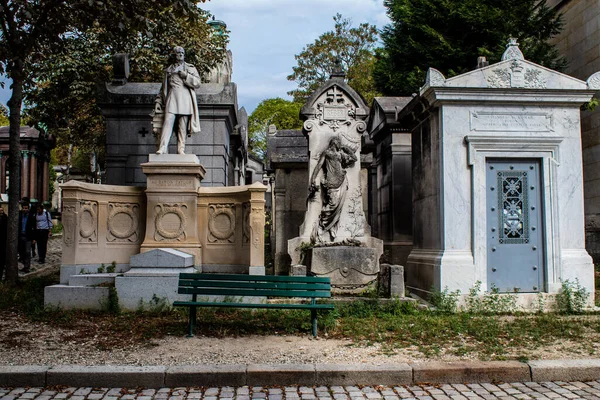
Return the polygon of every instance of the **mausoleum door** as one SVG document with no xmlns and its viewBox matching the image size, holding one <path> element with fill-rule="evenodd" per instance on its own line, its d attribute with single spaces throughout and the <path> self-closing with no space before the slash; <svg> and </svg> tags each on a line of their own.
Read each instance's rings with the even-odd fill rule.
<svg viewBox="0 0 600 400">
<path fill-rule="evenodd" d="M 516 159 L 504 159 L 500 160 L 488 159 L 486 163 L 486 206 L 487 230 L 486 234 L 487 252 L 487 273 L 488 291 L 495 287 L 501 292 L 538 292 L 544 289 L 544 270 L 543 266 L 545 253 L 542 223 L 542 204 L 540 162 L 536 160 Z"/>
</svg>

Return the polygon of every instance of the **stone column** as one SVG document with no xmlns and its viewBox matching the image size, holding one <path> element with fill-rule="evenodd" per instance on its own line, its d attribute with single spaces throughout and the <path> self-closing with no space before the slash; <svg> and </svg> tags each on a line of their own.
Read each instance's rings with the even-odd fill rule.
<svg viewBox="0 0 600 400">
<path fill-rule="evenodd" d="M 21 166 L 22 164 L 21 171 L 21 197 L 29 196 L 29 164 L 30 166 L 29 157 L 29 150 L 25 150 L 21 151 L 22 161 Z"/>
<path fill-rule="evenodd" d="M 264 237 L 265 215 L 264 209 L 265 201 L 265 190 L 263 184 L 259 185 L 253 185 L 249 186 L 250 198 L 250 267 L 264 267 Z"/>
<path fill-rule="evenodd" d="M 49 158 L 44 158 L 43 161 L 43 173 L 41 195 L 42 201 L 48 201 L 49 199 L 49 188 L 48 190 L 49 184 Z M 60 201 L 59 203 L 59 208 L 60 206 Z"/>
<path fill-rule="evenodd" d="M 30 197 L 38 200 L 39 201 L 44 201 L 40 197 L 37 192 L 38 183 L 37 178 L 37 162 L 38 158 L 35 152 L 31 152 L 30 163 L 30 172 L 29 193 Z"/>
<path fill-rule="evenodd" d="M 201 244 L 199 238 L 197 223 L 198 217 L 198 189 L 206 171 L 194 154 L 181 155 L 177 154 L 150 154 L 148 163 L 141 164 L 142 170 L 147 178 L 147 187 L 146 191 L 147 201 L 146 233 L 144 241 L 141 246 L 141 252 L 162 248 L 168 248 L 177 250 L 194 255 L 194 266 L 200 266 L 202 262 L 201 253 Z"/>
</svg>

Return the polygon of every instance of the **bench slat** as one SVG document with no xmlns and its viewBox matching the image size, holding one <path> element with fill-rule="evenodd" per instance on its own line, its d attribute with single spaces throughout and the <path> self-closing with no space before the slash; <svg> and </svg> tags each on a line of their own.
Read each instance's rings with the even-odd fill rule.
<svg viewBox="0 0 600 400">
<path fill-rule="evenodd" d="M 268 275 L 252 275 L 230 274 L 209 274 L 187 273 L 181 273 L 179 276 L 180 280 L 193 280 L 238 281 L 270 282 L 311 283 L 330 283 L 330 277 L 299 276 L 290 276 Z"/>
<path fill-rule="evenodd" d="M 284 290 L 276 290 L 250 289 L 213 288 L 180 287 L 179 286 L 178 293 L 181 294 L 216 295 L 225 296 L 247 296 L 254 297 L 258 296 L 287 297 L 299 297 L 318 298 L 322 297 L 325 298 L 331 297 L 331 291 L 306 291 L 296 290 L 292 291 Z"/>
<path fill-rule="evenodd" d="M 227 281 L 210 281 L 202 280 L 204 281 L 192 280 L 179 280 L 179 286 L 184 287 L 213 287 L 217 288 L 221 287 L 226 288 L 256 288 L 258 283 L 245 281 L 241 282 Z M 267 289 L 292 290 L 330 290 L 331 286 L 330 284 L 322 283 L 297 283 L 271 282 L 273 283 L 260 282 L 260 289 Z"/>
<path fill-rule="evenodd" d="M 282 304 L 260 303 L 256 304 L 240 303 L 231 303 L 209 302 L 193 302 L 177 301 L 172 305 L 177 306 L 187 306 L 210 307 L 237 308 L 250 308 L 283 309 L 335 309 L 333 304 Z"/>
</svg>

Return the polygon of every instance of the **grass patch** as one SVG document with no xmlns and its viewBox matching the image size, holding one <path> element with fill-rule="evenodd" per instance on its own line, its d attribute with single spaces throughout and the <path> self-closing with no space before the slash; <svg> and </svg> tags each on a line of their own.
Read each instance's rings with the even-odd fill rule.
<svg viewBox="0 0 600 400">
<path fill-rule="evenodd" d="M 492 315 L 486 312 L 452 312 L 455 296 L 446 292 L 438 310 L 419 310 L 415 303 L 395 301 L 380 302 L 376 299 L 366 298 L 350 303 L 338 303 L 332 312 L 319 313 L 319 336 L 332 338 L 351 339 L 355 345 L 378 344 L 383 354 L 391 354 L 400 349 L 409 349 L 427 357 L 450 356 L 476 358 L 484 360 L 523 359 L 536 358 L 534 353 L 545 346 L 564 346 L 565 350 L 580 355 L 594 355 L 600 338 L 600 314 L 565 315 L 557 313 Z M 114 308 L 103 312 L 65 311 L 43 306 L 43 290 L 46 285 L 57 283 L 58 275 L 22 280 L 16 287 L 0 284 L 0 319 L 23 318 L 40 325 L 40 330 L 53 327 L 67 330 L 64 341 L 82 343 L 94 338 L 96 347 L 102 350 L 110 350 L 134 345 L 151 346 L 153 340 L 171 335 L 184 338 L 187 326 L 187 309 L 149 304 L 133 312 L 120 312 Z M 196 334 L 214 337 L 258 335 L 311 335 L 310 313 L 305 310 L 258 310 L 205 308 L 198 310 L 198 322 Z M 0 340 L 7 344 L 10 338 L 0 332 Z M 492 297 L 481 301 L 491 301 Z"/>
</svg>

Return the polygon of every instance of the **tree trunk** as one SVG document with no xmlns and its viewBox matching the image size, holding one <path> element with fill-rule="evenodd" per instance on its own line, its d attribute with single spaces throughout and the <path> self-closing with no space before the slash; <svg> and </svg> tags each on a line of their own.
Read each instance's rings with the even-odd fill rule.
<svg viewBox="0 0 600 400">
<path fill-rule="evenodd" d="M 12 95 L 7 104 L 10 112 L 9 119 L 9 183 L 8 194 L 9 198 L 8 209 L 7 246 L 7 256 L 6 279 L 9 282 L 16 283 L 18 279 L 18 226 L 21 177 L 21 162 L 20 139 L 21 110 L 23 95 L 23 63 L 17 61 L 13 67 L 12 73 L 10 74 L 13 81 L 12 86 Z"/>
</svg>

